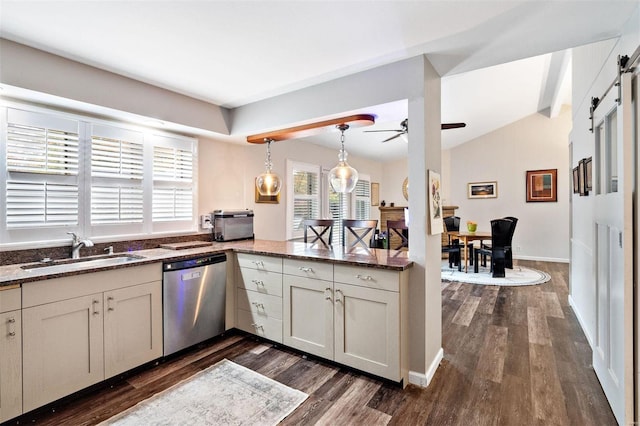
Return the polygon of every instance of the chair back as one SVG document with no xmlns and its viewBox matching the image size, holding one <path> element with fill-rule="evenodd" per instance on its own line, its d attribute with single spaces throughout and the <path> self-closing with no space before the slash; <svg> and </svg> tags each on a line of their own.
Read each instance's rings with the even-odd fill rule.
<svg viewBox="0 0 640 426">
<path fill-rule="evenodd" d="M 318 241 L 326 246 L 332 245 L 333 226 L 334 222 L 332 219 L 306 219 L 304 222 L 304 242 L 312 244 L 318 242 Z M 308 230 L 310 230 L 312 235 L 310 235 L 308 240 Z"/>
<path fill-rule="evenodd" d="M 378 221 L 376 220 L 363 220 L 343 219 L 342 224 L 342 246 L 344 247 L 353 248 L 360 244 L 365 248 L 369 249 L 369 244 L 365 239 L 370 232 L 373 237 L 373 231 L 376 229 Z M 356 240 L 347 245 L 348 239 L 351 234 Z"/>
<path fill-rule="evenodd" d="M 460 228 L 460 217 L 454 216 L 450 216 L 443 219 L 447 233 L 448 241 L 449 239 L 449 245 L 456 244 L 458 243 L 458 239 L 454 239 L 452 242 L 451 236 L 448 233 L 453 232 L 458 232 Z"/>
<path fill-rule="evenodd" d="M 508 241 L 508 245 L 511 246 L 512 239 L 515 231 L 516 225 L 518 221 L 518 218 L 514 217 L 506 217 L 503 219 L 508 219 L 512 221 L 512 224 L 510 229 Z"/>
<path fill-rule="evenodd" d="M 395 233 L 400 239 L 400 243 L 396 246 L 395 250 L 400 250 L 405 247 L 408 248 L 408 227 L 404 220 L 388 220 L 386 223 L 388 234 L 388 241 L 387 248 L 391 250 L 392 233 Z"/>
<path fill-rule="evenodd" d="M 509 236 L 514 222 L 510 219 L 497 219 L 491 220 L 492 245 L 492 249 L 508 247 L 510 243 Z"/>
</svg>

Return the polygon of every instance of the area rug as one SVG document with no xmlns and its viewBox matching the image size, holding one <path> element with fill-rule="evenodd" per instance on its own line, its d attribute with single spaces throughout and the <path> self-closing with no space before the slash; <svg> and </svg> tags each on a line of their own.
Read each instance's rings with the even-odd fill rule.
<svg viewBox="0 0 640 426">
<path fill-rule="evenodd" d="M 442 281 L 453 282 L 460 282 L 472 284 L 510 286 L 515 286 L 534 285 L 541 284 L 550 280 L 550 275 L 545 272 L 530 268 L 514 265 L 514 269 L 506 269 L 506 277 L 502 278 L 493 278 L 489 268 L 480 267 L 478 273 L 473 273 L 473 267 L 470 265 L 468 273 L 458 271 L 456 266 L 452 270 L 446 261 L 442 263 L 441 274 Z"/>
<path fill-rule="evenodd" d="M 100 424 L 101 425 L 232 425 L 276 425 L 298 407 L 308 395 L 225 359 L 203 371 L 145 400 Z"/>
</svg>

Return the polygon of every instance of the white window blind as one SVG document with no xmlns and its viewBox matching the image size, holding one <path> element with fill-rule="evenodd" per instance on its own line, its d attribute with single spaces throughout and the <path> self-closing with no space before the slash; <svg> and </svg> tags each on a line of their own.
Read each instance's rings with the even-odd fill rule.
<svg viewBox="0 0 640 426">
<path fill-rule="evenodd" d="M 7 182 L 6 224 L 8 229 L 41 227 L 46 226 L 63 226 L 76 225 L 78 221 L 78 185 L 68 185 L 45 182 L 16 181 L 12 180 Z"/>
<path fill-rule="evenodd" d="M 144 216 L 144 197 L 143 192 L 144 160 L 143 137 L 141 133 L 110 126 L 92 125 L 91 135 L 91 225 L 108 225 L 134 223 L 142 223 Z"/>
<path fill-rule="evenodd" d="M 15 109 L 7 107 L 6 154 L 6 191 L 5 224 L 7 229 L 52 227 L 77 225 L 79 218 L 78 183 L 79 163 L 79 125 L 77 121 L 60 117 Z"/>
<path fill-rule="evenodd" d="M 336 193 L 330 185 L 327 185 L 328 191 L 328 205 L 330 218 L 334 220 L 333 231 L 333 245 L 342 245 L 342 221 L 349 218 L 349 194 L 340 193 Z"/>
<path fill-rule="evenodd" d="M 188 147 L 172 146 L 169 140 L 168 145 L 163 144 L 153 147 L 153 202 L 152 221 L 157 222 L 193 220 L 193 190 L 192 186 L 193 174 L 193 149 L 190 143 Z"/>
<path fill-rule="evenodd" d="M 371 195 L 370 190 L 370 184 L 369 180 L 359 179 L 353 192 L 354 196 L 354 213 L 355 219 L 363 220 L 370 219 L 370 199 Z"/>
<path fill-rule="evenodd" d="M 305 163 L 288 161 L 287 164 L 287 175 L 288 199 L 292 201 L 287 205 L 287 235 L 288 239 L 302 238 L 304 233 L 304 219 L 320 218 L 320 167 L 315 165 Z"/>
</svg>

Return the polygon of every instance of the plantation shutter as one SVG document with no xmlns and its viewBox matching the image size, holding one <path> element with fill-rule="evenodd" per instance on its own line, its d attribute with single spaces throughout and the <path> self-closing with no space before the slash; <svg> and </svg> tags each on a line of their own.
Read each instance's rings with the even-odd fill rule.
<svg viewBox="0 0 640 426">
<path fill-rule="evenodd" d="M 304 230 L 304 220 L 307 219 L 319 218 L 320 212 L 320 207 L 319 168 L 315 167 L 311 170 L 303 166 L 294 167 L 293 174 L 293 221 L 291 224 L 293 232 L 292 233 L 293 238 L 299 238 L 303 236 Z"/>
<path fill-rule="evenodd" d="M 91 225 L 109 224 L 142 223 L 144 206 L 143 191 L 142 185 L 144 170 L 143 145 L 143 137 L 140 133 L 112 127 L 95 125 L 92 129 L 91 146 Z"/>
<path fill-rule="evenodd" d="M 327 185 L 329 193 L 328 194 L 328 205 L 330 218 L 334 220 L 333 231 L 333 239 L 335 245 L 342 245 L 342 219 L 349 219 L 349 194 L 335 192 L 331 186 L 332 185 Z"/>
<path fill-rule="evenodd" d="M 357 183 L 353 193 L 355 198 L 354 205 L 354 213 L 355 219 L 361 220 L 370 218 L 370 184 L 369 180 L 360 179 Z"/>
<path fill-rule="evenodd" d="M 154 182 L 153 193 L 153 199 L 152 220 L 157 222 L 164 221 L 193 220 L 193 149 L 190 144 L 189 150 L 185 147 L 158 145 L 153 147 L 153 178 Z"/>
<path fill-rule="evenodd" d="M 69 226 L 78 224 L 78 155 L 78 125 L 77 121 L 54 116 L 8 108 L 7 113 L 6 156 L 6 196 L 5 217 L 7 229 L 44 227 L 49 226 Z"/>
</svg>

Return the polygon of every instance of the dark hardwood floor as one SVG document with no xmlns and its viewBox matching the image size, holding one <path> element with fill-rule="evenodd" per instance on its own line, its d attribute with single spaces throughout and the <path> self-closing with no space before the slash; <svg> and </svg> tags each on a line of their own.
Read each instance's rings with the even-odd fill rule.
<svg viewBox="0 0 640 426">
<path fill-rule="evenodd" d="M 615 420 L 591 365 L 591 350 L 567 301 L 568 264 L 518 262 L 548 272 L 553 279 L 543 285 L 520 287 L 502 287 L 447 283 L 442 284 L 444 358 L 429 387 L 425 389 L 410 385 L 403 390 L 397 386 L 287 349 L 240 334 L 233 334 L 215 339 L 207 345 L 168 360 L 155 367 L 144 369 L 89 393 L 59 402 L 18 419 L 20 424 L 59 425 L 86 425 L 98 423 L 208 366 L 226 358 L 309 394 L 309 398 L 282 423 L 287 425 L 310 424 L 344 425 L 348 424 L 451 425 L 616 425 Z"/>
</svg>

